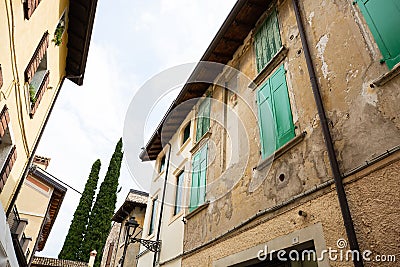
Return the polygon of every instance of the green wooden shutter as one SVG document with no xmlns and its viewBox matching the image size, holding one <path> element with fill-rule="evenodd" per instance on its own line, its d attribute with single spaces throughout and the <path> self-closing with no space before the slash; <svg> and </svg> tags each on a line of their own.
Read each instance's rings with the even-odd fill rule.
<svg viewBox="0 0 400 267">
<path fill-rule="evenodd" d="M 261 153 L 263 158 L 264 158 L 272 154 L 275 150 L 275 123 L 273 115 L 273 110 L 270 83 L 268 79 L 260 88 L 257 93 L 257 97 L 258 111 L 259 121 L 258 119 L 259 124 L 261 144 Z"/>
<path fill-rule="evenodd" d="M 264 23 L 260 27 L 255 36 L 255 44 L 256 62 L 258 73 L 268 64 L 278 51 L 281 46 L 281 41 L 278 22 L 277 13 L 275 9 L 266 19 Z"/>
<path fill-rule="evenodd" d="M 207 154 L 208 146 L 207 144 L 198 151 L 195 155 L 193 159 L 192 170 L 192 178 L 191 191 L 190 200 L 189 211 L 193 211 L 197 207 L 205 202 L 206 183 L 207 161 Z"/>
<path fill-rule="evenodd" d="M 198 195 L 199 182 L 200 170 L 200 154 L 196 153 L 193 159 L 192 168 L 192 176 L 191 187 L 190 200 L 189 211 L 191 211 L 195 209 L 198 205 L 199 196 Z"/>
<path fill-rule="evenodd" d="M 200 155 L 200 164 L 199 162 L 200 170 L 199 180 L 198 201 L 198 205 L 200 205 L 204 203 L 205 202 L 206 188 L 206 182 L 207 162 L 207 156 L 208 146 L 207 144 L 199 151 Z"/>
<path fill-rule="evenodd" d="M 282 64 L 260 88 L 257 93 L 257 98 L 259 122 L 261 145 L 261 153 L 263 158 L 265 158 L 273 153 L 277 149 L 284 145 L 295 136 L 294 128 L 286 80 L 284 68 Z"/>
<path fill-rule="evenodd" d="M 292 115 L 288 93 L 287 85 L 284 67 L 283 68 L 283 64 L 270 78 L 271 90 L 273 102 L 273 106 L 276 128 L 276 149 L 277 149 L 285 144 L 295 136 Z"/>
<path fill-rule="evenodd" d="M 400 1 L 396 0 L 357 0 L 361 11 L 364 16 L 369 27 L 382 54 L 384 60 L 389 68 L 390 69 L 400 62 Z"/>
<path fill-rule="evenodd" d="M 196 137 L 196 141 L 199 141 L 203 135 L 207 132 L 210 126 L 210 99 L 208 96 L 199 106 L 197 120 Z"/>
</svg>

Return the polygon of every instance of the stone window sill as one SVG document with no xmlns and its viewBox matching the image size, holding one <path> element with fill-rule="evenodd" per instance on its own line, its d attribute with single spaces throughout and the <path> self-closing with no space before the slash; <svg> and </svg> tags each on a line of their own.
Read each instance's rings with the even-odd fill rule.
<svg viewBox="0 0 400 267">
<path fill-rule="evenodd" d="M 400 63 L 399 63 L 395 65 L 393 69 L 386 73 L 382 75 L 378 78 L 371 82 L 370 86 L 371 88 L 383 86 L 384 85 L 395 77 L 400 75 Z"/>
<path fill-rule="evenodd" d="M 190 149 L 190 153 L 194 154 L 195 153 L 199 150 L 200 146 L 201 147 L 207 142 L 211 135 L 211 131 L 209 129 L 200 139 L 200 140 L 196 142 L 192 148 Z"/>
<path fill-rule="evenodd" d="M 273 160 L 277 159 L 288 151 L 302 141 L 305 137 L 307 133 L 304 131 L 299 135 L 295 137 L 287 143 L 274 152 L 275 153 L 262 160 L 262 162 L 255 167 L 254 166 L 253 170 L 257 170 L 259 171 L 272 164 Z"/>
<path fill-rule="evenodd" d="M 209 206 L 209 201 L 206 201 L 206 202 L 199 206 L 195 209 L 189 213 L 183 218 L 186 220 L 188 220 L 193 217 L 200 212 L 205 209 Z"/>
<path fill-rule="evenodd" d="M 289 49 L 284 46 L 283 45 L 275 55 L 260 72 L 253 80 L 248 86 L 249 88 L 253 90 L 260 86 L 261 84 L 271 73 L 286 57 Z"/>
</svg>

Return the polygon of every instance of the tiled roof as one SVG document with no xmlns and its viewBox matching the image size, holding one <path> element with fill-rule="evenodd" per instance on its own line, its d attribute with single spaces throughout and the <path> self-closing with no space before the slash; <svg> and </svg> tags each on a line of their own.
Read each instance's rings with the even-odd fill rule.
<svg viewBox="0 0 400 267">
<path fill-rule="evenodd" d="M 146 204 L 147 206 L 147 202 L 149 194 L 145 192 L 140 191 L 132 189 L 131 189 L 126 199 L 128 201 L 135 203 L 142 204 Z"/>
<path fill-rule="evenodd" d="M 114 221 L 120 223 L 126 218 L 135 207 L 139 207 L 146 208 L 148 199 L 148 193 L 132 189 L 131 189 L 126 198 L 126 199 L 122 205 L 114 215 L 112 219 L 112 221 Z"/>
<path fill-rule="evenodd" d="M 87 267 L 88 265 L 87 263 L 83 262 L 67 260 L 51 258 L 43 257 L 37 257 L 35 256 L 32 261 L 32 262 L 31 266 L 44 267 Z"/>
</svg>

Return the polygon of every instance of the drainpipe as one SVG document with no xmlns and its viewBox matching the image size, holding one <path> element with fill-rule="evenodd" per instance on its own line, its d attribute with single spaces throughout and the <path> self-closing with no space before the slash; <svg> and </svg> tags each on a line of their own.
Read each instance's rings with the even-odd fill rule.
<svg viewBox="0 0 400 267">
<path fill-rule="evenodd" d="M 316 77 L 315 71 L 310 52 L 303 24 L 299 7 L 298 0 L 292 0 L 300 35 L 308 70 L 313 93 L 317 108 L 322 128 L 325 144 L 328 151 L 328 155 L 333 176 L 335 182 L 336 190 L 347 236 L 351 250 L 356 251 L 361 255 L 349 207 L 338 164 L 327 120 L 325 113 L 318 83 Z M 355 267 L 364 267 L 362 260 L 354 256 L 353 261 Z"/>
<path fill-rule="evenodd" d="M 167 182 L 169 169 L 170 163 L 171 149 L 172 151 L 171 145 L 168 141 L 167 145 L 169 145 L 168 158 L 167 165 L 165 173 L 165 177 L 164 181 L 162 198 L 160 210 L 160 214 L 159 219 L 157 231 L 156 241 L 160 241 L 160 235 L 161 225 L 163 213 L 165 198 Z M 159 252 L 155 252 L 154 254 L 153 263 L 153 267 L 156 267 L 157 263 L 157 255 L 161 253 Z"/>
</svg>

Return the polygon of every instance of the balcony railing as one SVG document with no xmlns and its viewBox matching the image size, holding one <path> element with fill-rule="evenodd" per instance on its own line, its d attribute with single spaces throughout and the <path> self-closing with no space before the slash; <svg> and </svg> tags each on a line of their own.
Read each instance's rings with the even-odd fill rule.
<svg viewBox="0 0 400 267">
<path fill-rule="evenodd" d="M 9 225 L 13 243 L 14 248 L 17 258 L 20 267 L 27 267 L 27 258 L 26 258 L 29 242 L 33 239 L 26 236 L 24 232 L 25 228 L 28 223 L 28 220 L 20 218 L 17 208 L 14 206 L 7 220 Z"/>
</svg>

